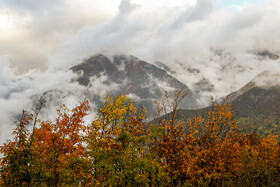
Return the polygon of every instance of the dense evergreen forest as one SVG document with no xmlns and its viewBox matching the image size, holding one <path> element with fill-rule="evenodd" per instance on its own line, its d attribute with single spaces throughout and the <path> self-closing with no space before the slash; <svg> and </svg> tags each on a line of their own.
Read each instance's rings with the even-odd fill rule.
<svg viewBox="0 0 280 187">
<path fill-rule="evenodd" d="M 280 186 L 280 148 L 275 135 L 261 136 L 255 132 L 249 133 L 239 130 L 233 111 L 229 103 L 217 103 L 213 101 L 207 116 L 196 115 L 186 121 L 176 120 L 182 115 L 178 109 L 178 105 L 187 94 L 182 89 L 171 99 L 165 99 L 169 103 L 158 102 L 158 118 L 152 122 L 147 122 L 145 108 L 136 108 L 132 102 L 124 96 L 108 97 L 99 110 L 96 119 L 87 125 L 83 120 L 89 115 L 90 101 L 84 101 L 71 110 L 64 105 L 58 106 L 56 121 L 43 121 L 38 119 L 40 107 L 32 114 L 23 111 L 21 118 L 16 125 L 13 135 L 13 139 L 1 146 L 0 151 L 2 155 L 0 165 L 0 182 L 2 186 Z M 165 117 L 160 117 L 167 112 L 171 113 Z"/>
</svg>

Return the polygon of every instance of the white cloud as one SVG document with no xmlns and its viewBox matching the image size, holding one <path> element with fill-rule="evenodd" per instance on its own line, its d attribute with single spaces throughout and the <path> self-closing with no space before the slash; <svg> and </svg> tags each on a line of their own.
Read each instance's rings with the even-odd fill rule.
<svg viewBox="0 0 280 187">
<path fill-rule="evenodd" d="M 188 1 L 178 0 L 175 4 L 167 0 L 158 1 L 126 0 L 85 0 L 81 1 L 71 0 L 1 0 L 0 5 L 0 54 L 9 54 L 0 62 L 0 110 L 2 114 L 1 128 L 6 129 L 6 123 L 12 114 L 17 113 L 24 108 L 29 108 L 33 96 L 51 90 L 64 90 L 56 93 L 58 97 L 66 93 L 69 97 L 69 103 L 76 103 L 88 92 L 87 88 L 70 82 L 76 77 L 71 73 L 66 72 L 67 69 L 96 53 L 133 55 L 149 62 L 161 61 L 170 67 L 174 76 L 191 88 L 199 81 L 205 79 L 215 86 L 212 90 L 200 94 L 221 96 L 240 88 L 258 74 L 265 70 L 274 69 L 278 72 L 279 61 L 267 60 L 261 60 L 253 53 L 264 50 L 268 50 L 276 54 L 280 55 L 280 24 L 280 0 L 269 0 L 265 3 L 251 4 L 238 11 L 220 6 L 217 1 L 206 0 Z M 91 81 L 97 93 L 104 95 L 102 79 Z M 70 96 L 73 92 L 74 96 Z"/>
<path fill-rule="evenodd" d="M 39 100 L 40 96 L 48 100 L 48 101 L 40 114 L 40 119 L 50 120 L 54 120 L 56 116 L 56 110 L 61 102 L 65 103 L 70 108 L 75 107 L 77 104 L 85 99 L 92 99 L 85 93 L 88 93 L 88 88 L 80 85 L 74 81 L 78 77 L 70 71 L 55 71 L 49 70 L 42 72 L 33 70 L 21 75 L 15 75 L 9 67 L 9 63 L 8 58 L 3 56 L 0 60 L 0 109 L 0 119 L 1 117 L 0 126 L 0 142 L 2 142 L 10 136 L 15 124 L 17 117 L 23 109 L 27 110 L 31 113 L 34 106 Z M 61 99 L 65 96 L 65 99 Z"/>
</svg>

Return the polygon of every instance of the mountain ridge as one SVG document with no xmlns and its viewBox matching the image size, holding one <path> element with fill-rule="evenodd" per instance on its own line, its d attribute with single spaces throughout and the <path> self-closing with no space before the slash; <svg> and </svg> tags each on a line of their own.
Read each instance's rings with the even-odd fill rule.
<svg viewBox="0 0 280 187">
<path fill-rule="evenodd" d="M 186 98 L 181 106 L 183 106 L 186 108 L 196 108 L 197 106 L 196 100 L 190 89 L 184 84 L 175 78 L 171 76 L 168 72 L 156 66 L 132 56 L 118 55 L 108 57 L 102 54 L 98 54 L 87 59 L 82 63 L 75 66 L 71 68 L 72 71 L 80 75 L 78 82 L 85 86 L 91 86 L 91 79 L 95 77 L 98 78 L 105 76 L 106 80 L 103 82 L 108 86 L 115 84 L 119 85 L 119 90 L 112 94 L 121 94 L 131 96 L 135 96 L 137 101 L 140 105 L 144 105 L 149 111 L 155 112 L 156 108 L 154 104 L 154 100 L 160 100 L 164 95 L 164 91 L 168 91 L 171 95 L 182 88 L 190 93 L 187 98 Z"/>
</svg>

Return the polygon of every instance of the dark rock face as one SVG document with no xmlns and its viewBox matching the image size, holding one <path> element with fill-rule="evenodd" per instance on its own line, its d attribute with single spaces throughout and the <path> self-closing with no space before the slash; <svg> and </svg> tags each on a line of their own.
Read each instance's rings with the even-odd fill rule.
<svg viewBox="0 0 280 187">
<path fill-rule="evenodd" d="M 90 58 L 86 60 L 82 63 L 70 69 L 76 72 L 82 71 L 83 75 L 78 79 L 79 83 L 86 86 L 90 86 L 90 79 L 94 77 L 98 78 L 102 76 L 106 76 L 106 81 L 105 83 L 109 86 L 113 84 L 119 85 L 119 88 L 116 94 L 132 95 L 137 97 L 136 103 L 138 103 L 145 106 L 149 112 L 154 111 L 153 101 L 161 99 L 164 95 L 164 91 L 168 91 L 171 95 L 182 88 L 189 92 L 189 94 L 181 106 L 183 108 L 196 108 L 196 103 L 192 93 L 191 92 L 188 87 L 167 73 L 166 71 L 146 62 L 131 56 L 125 56 L 121 55 L 117 56 L 114 56 L 110 58 L 100 54 Z"/>
<path fill-rule="evenodd" d="M 263 50 L 265 51 L 261 51 L 257 53 L 258 56 L 264 58 L 268 58 L 272 60 L 278 60 L 279 58 L 279 56 L 278 55 L 271 52 L 267 50 Z"/>
</svg>

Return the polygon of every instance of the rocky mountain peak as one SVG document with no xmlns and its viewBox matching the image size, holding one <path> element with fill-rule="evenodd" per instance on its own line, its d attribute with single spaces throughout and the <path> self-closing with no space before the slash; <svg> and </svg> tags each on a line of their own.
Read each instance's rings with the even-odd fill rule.
<svg viewBox="0 0 280 187">
<path fill-rule="evenodd" d="M 112 84 L 117 84 L 119 88 L 116 94 L 122 94 L 132 96 L 136 99 L 138 103 L 145 106 L 150 110 L 154 110 L 153 101 L 158 100 L 164 96 L 164 91 L 168 91 L 171 95 L 176 91 L 183 88 L 190 93 L 186 100 L 182 106 L 184 108 L 196 108 L 196 102 L 193 95 L 188 87 L 170 75 L 164 70 L 157 67 L 149 63 L 132 56 L 118 55 L 113 56 L 109 57 L 102 54 L 98 54 L 89 58 L 82 63 L 75 66 L 70 69 L 74 72 L 81 72 L 82 76 L 78 80 L 80 84 L 87 86 L 91 86 L 91 82 L 93 78 L 99 78 L 105 76 L 107 81 L 103 82 L 109 86 Z"/>
</svg>

